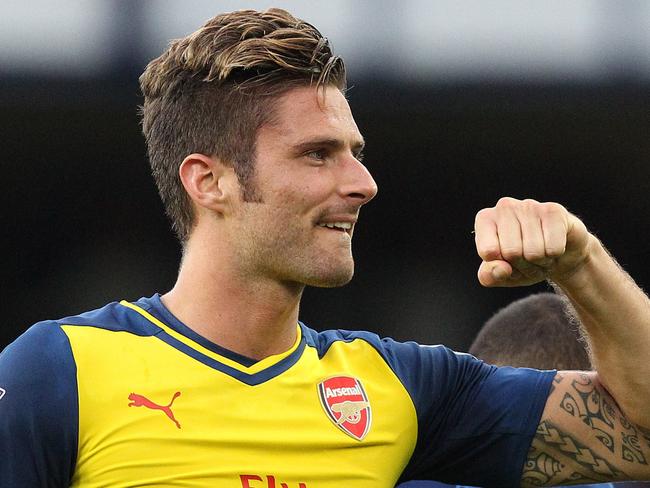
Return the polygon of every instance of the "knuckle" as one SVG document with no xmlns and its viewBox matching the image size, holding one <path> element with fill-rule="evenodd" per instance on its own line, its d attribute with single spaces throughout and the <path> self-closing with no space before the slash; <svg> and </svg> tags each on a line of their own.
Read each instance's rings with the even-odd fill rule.
<svg viewBox="0 0 650 488">
<path fill-rule="evenodd" d="M 545 260 L 546 256 L 544 250 L 539 249 L 536 249 L 532 250 L 526 250 L 523 255 L 524 259 L 529 262 L 539 262 Z"/>
<path fill-rule="evenodd" d="M 499 247 L 494 245 L 482 245 L 478 250 L 479 256 L 483 259 L 487 261 L 491 261 L 499 258 L 501 255 Z"/>
<path fill-rule="evenodd" d="M 509 261 L 522 257 L 522 252 L 521 248 L 515 247 L 510 247 L 506 248 L 502 248 L 501 250 L 501 254 L 506 261 Z"/>
<path fill-rule="evenodd" d="M 562 215 L 566 213 L 566 209 L 560 204 L 553 202 L 548 202 L 540 205 L 540 211 L 543 215 L 548 216 Z"/>
<path fill-rule="evenodd" d="M 479 220 L 488 219 L 492 217 L 493 212 L 493 208 L 484 208 L 480 210 L 476 213 L 475 219 L 475 223 L 479 221 Z"/>
<path fill-rule="evenodd" d="M 524 199 L 522 202 L 522 206 L 525 211 L 529 212 L 533 212 L 539 207 L 540 203 L 537 201 L 533 199 Z"/>
<path fill-rule="evenodd" d="M 503 208 L 511 208 L 515 206 L 520 202 L 516 199 L 512 197 L 501 197 L 497 202 L 496 207 Z"/>
</svg>

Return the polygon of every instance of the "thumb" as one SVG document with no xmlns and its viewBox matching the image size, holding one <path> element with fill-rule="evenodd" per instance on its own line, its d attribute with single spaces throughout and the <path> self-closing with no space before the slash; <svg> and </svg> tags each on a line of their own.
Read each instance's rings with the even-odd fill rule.
<svg viewBox="0 0 650 488">
<path fill-rule="evenodd" d="M 505 286 L 505 282 L 512 277 L 514 271 L 511 265 L 507 261 L 501 260 L 494 260 L 492 261 L 483 261 L 480 266 L 477 273 L 480 284 L 485 287 Z"/>
</svg>

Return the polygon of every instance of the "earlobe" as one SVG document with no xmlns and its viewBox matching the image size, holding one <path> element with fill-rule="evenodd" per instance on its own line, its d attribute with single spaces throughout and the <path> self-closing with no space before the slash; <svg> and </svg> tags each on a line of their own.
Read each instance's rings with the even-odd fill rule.
<svg viewBox="0 0 650 488">
<path fill-rule="evenodd" d="M 233 167 L 225 164 L 217 158 L 198 153 L 194 153 L 187 156 L 180 165 L 179 176 L 184 187 L 190 198 L 199 211 L 203 208 L 212 210 L 221 213 L 225 211 L 232 192 L 230 181 L 234 175 Z"/>
</svg>

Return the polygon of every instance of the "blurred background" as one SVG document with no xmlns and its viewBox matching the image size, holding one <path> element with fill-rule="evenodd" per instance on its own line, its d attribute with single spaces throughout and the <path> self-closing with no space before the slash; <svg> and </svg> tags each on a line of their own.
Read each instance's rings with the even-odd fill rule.
<svg viewBox="0 0 650 488">
<path fill-rule="evenodd" d="M 479 264 L 471 234 L 475 212 L 505 195 L 561 202 L 584 220 L 642 286 L 649 287 L 650 145 L 650 2 L 639 0 L 546 0 L 542 2 L 525 0 L 319 1 L 244 1 L 4 0 L 0 6 L 0 144 L 2 224 L 2 313 L 0 350 L 35 321 L 74 314 L 121 298 L 132 300 L 170 289 L 174 282 L 180 255 L 149 173 L 137 112 L 139 97 L 138 77 L 149 60 L 161 54 L 170 39 L 185 36 L 214 14 L 241 8 L 283 7 L 317 26 L 348 63 L 350 104 L 368 144 L 365 161 L 381 188 L 378 197 L 364 209 L 354 237 L 356 276 L 350 285 L 336 290 L 307 289 L 300 317 L 313 328 L 364 328 L 385 335 L 466 350 L 480 325 L 508 301 L 545 288 L 482 290 L 474 275 Z"/>
</svg>

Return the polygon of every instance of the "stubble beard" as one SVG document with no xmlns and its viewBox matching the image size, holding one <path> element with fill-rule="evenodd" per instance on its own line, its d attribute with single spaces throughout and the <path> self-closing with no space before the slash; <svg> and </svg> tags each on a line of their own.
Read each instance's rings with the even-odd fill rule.
<svg viewBox="0 0 650 488">
<path fill-rule="evenodd" d="M 305 229 L 298 224 L 294 225 L 288 224 L 292 220 L 288 217 L 285 221 L 286 225 L 284 232 L 278 234 L 277 229 L 253 230 L 243 241 L 254 245 L 242 246 L 239 250 L 241 263 L 254 264 L 248 269 L 254 276 L 256 272 L 293 287 L 303 288 L 307 286 L 325 288 L 333 288 L 343 286 L 350 282 L 354 274 L 354 263 L 350 242 L 347 249 L 319 249 L 317 243 L 321 240 L 310 233 L 309 239 L 304 236 Z M 244 202 L 255 205 L 264 204 L 264 200 L 252 178 L 243 185 L 242 198 Z M 312 232 L 318 232 L 315 227 Z"/>
<path fill-rule="evenodd" d="M 333 288 L 345 285 L 351 281 L 354 273 L 354 263 L 351 252 L 344 256 L 338 254 L 344 252 L 338 249 L 336 255 L 319 253 L 317 249 L 311 248 L 312 252 L 305 252 L 299 248 L 293 252 L 285 248 L 280 250 L 281 255 L 276 255 L 270 261 L 278 274 L 280 281 L 290 282 L 306 286 L 325 288 Z"/>
</svg>

